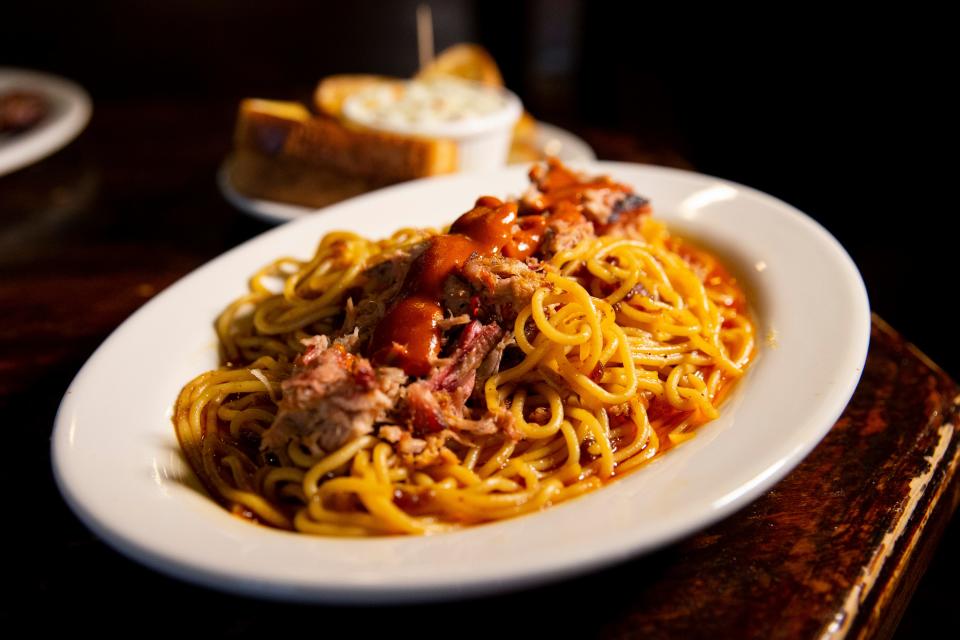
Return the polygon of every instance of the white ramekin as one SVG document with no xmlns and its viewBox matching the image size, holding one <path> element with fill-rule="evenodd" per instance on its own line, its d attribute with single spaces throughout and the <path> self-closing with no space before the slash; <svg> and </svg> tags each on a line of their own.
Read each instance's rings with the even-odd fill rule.
<svg viewBox="0 0 960 640">
<path fill-rule="evenodd" d="M 361 126 L 388 132 L 421 137 L 451 139 L 458 145 L 458 170 L 462 172 L 499 168 L 506 164 L 514 126 L 522 114 L 522 104 L 518 97 L 506 89 L 470 83 L 478 90 L 498 92 L 505 102 L 502 108 L 489 114 L 473 115 L 453 121 L 409 122 L 386 122 L 365 117 L 356 100 L 347 99 L 343 106 L 343 114 L 346 119 Z"/>
</svg>

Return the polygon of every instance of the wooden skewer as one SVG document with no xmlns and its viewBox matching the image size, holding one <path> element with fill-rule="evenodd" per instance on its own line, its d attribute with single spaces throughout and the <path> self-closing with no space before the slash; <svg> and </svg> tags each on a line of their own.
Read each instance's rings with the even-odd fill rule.
<svg viewBox="0 0 960 640">
<path fill-rule="evenodd" d="M 416 13 L 418 50 L 420 70 L 424 68 L 434 59 L 434 44 L 433 35 L 432 12 L 430 6 L 425 3 L 417 6 Z"/>
</svg>

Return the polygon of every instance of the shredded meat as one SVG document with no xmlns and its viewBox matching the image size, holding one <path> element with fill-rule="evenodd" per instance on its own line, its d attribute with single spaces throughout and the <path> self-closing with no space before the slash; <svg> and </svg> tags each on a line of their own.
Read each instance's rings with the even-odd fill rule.
<svg viewBox="0 0 960 640">
<path fill-rule="evenodd" d="M 565 219 L 555 219 L 547 218 L 547 224 L 539 252 L 545 260 L 563 251 L 571 249 L 583 241 L 595 236 L 594 224 L 582 216 L 575 222 L 571 222 Z"/>
<path fill-rule="evenodd" d="M 531 187 L 521 198 L 520 203 L 524 211 L 538 213 L 548 208 L 554 214 L 564 208 L 575 207 L 583 217 L 575 222 L 565 215 L 547 217 L 547 227 L 539 253 L 543 259 L 548 259 L 559 252 L 572 247 L 595 234 L 640 237 L 639 224 L 643 217 L 652 211 L 647 199 L 634 193 L 630 189 L 607 178 L 592 178 L 574 172 L 555 160 L 549 160 L 546 165 L 537 165 L 530 171 Z"/>
<path fill-rule="evenodd" d="M 443 456 L 447 440 L 456 439 L 456 434 L 449 430 L 444 430 L 435 434 L 429 434 L 422 439 L 416 438 L 418 450 L 413 453 L 409 453 L 400 452 L 408 461 L 412 462 L 415 467 L 421 468 L 429 466 L 439 461 Z M 423 443 L 421 447 L 419 443 Z"/>
<path fill-rule="evenodd" d="M 473 395 L 476 399 L 482 399 L 484 392 L 484 386 L 487 380 L 499 371 L 504 352 L 508 346 L 515 344 L 515 339 L 512 331 L 506 331 L 500 341 L 488 352 L 480 365 L 477 369 Z"/>
<path fill-rule="evenodd" d="M 584 201 L 582 211 L 589 219 L 599 227 L 616 223 L 624 215 L 642 208 L 648 204 L 648 200 L 636 194 L 613 189 L 590 189 L 583 192 Z"/>
<path fill-rule="evenodd" d="M 568 185 L 576 182 L 576 175 L 569 169 L 556 160 L 551 158 L 545 163 L 538 163 L 532 166 L 528 174 L 531 184 L 535 189 L 535 193 L 545 193 L 553 189 L 561 188 Z"/>
<path fill-rule="evenodd" d="M 378 432 L 378 436 L 382 439 L 396 445 L 396 449 L 399 453 L 409 455 L 414 455 L 422 453 L 427 445 L 426 440 L 419 438 L 415 438 L 410 431 L 396 425 L 383 425 Z"/>
<path fill-rule="evenodd" d="M 623 193 L 615 200 L 609 216 L 603 221 L 597 221 L 597 232 L 602 235 L 616 235 L 630 237 L 640 237 L 639 225 L 644 217 L 652 214 L 652 207 L 647 199 L 634 193 Z"/>
<path fill-rule="evenodd" d="M 468 396 L 472 388 L 476 371 L 487 355 L 499 341 L 504 331 L 496 324 L 483 325 L 478 321 L 473 321 L 463 329 L 454 353 L 443 366 L 435 370 L 429 379 L 435 388 L 447 391 L 461 393 Z"/>
<path fill-rule="evenodd" d="M 330 451 L 355 438 L 376 431 L 379 438 L 392 444 L 397 454 L 420 468 L 450 458 L 459 447 L 521 438 L 509 411 L 489 412 L 483 398 L 484 384 L 504 366 L 509 367 L 523 357 L 508 327 L 546 280 L 544 261 L 599 234 L 636 237 L 651 205 L 645 199 L 607 178 L 580 176 L 554 160 L 531 170 L 532 187 L 517 203 L 509 203 L 510 215 L 521 214 L 515 223 L 505 221 L 500 200 L 482 197 L 475 208 L 454 222 L 452 235 L 435 237 L 379 256 L 357 277 L 356 285 L 345 294 L 342 334 L 333 343 L 324 335 L 306 341 L 307 350 L 295 361 L 293 375 L 282 383 L 283 396 L 276 419 L 262 437 L 262 448 L 279 450 L 294 441 L 314 452 Z M 389 344 L 419 355 L 404 367 L 420 376 L 409 384 L 402 369 L 374 365 L 360 353 L 381 352 L 370 340 L 380 340 L 385 329 Z M 567 383 L 551 369 L 538 368 L 546 383 L 562 391 Z M 626 297 L 641 295 L 655 298 L 657 294 L 637 284 Z M 483 242 L 502 233 L 510 242 L 489 247 Z M 535 408 L 529 418 L 537 422 L 547 419 L 545 407 Z M 593 379 L 603 378 L 602 366 L 592 372 Z M 429 344 L 414 344 L 423 335 Z M 531 243 L 521 252 L 520 240 Z"/>
<path fill-rule="evenodd" d="M 283 397 L 279 405 L 279 411 L 271 427 L 262 436 L 261 447 L 266 450 L 279 450 L 294 439 L 313 452 L 331 451 L 356 438 L 371 432 L 375 423 L 384 419 L 387 413 L 397 402 L 406 377 L 402 370 L 389 367 L 373 367 L 367 359 L 351 354 L 348 349 L 356 339 L 355 334 L 331 343 L 326 336 L 321 335 L 303 341 L 308 349 L 295 360 L 292 376 L 282 383 Z"/>
<path fill-rule="evenodd" d="M 443 300 L 445 308 L 454 316 L 469 315 L 474 311 L 472 300 L 475 294 L 470 285 L 457 275 L 451 275 L 444 281 L 443 292 Z"/>
<path fill-rule="evenodd" d="M 406 392 L 406 404 L 412 428 L 418 433 L 436 433 L 447 430 L 483 435 L 512 430 L 512 421 L 508 413 L 497 415 L 472 416 L 466 407 L 466 402 L 472 394 L 476 383 L 478 370 L 501 341 L 503 330 L 495 323 L 485 325 L 475 320 L 465 327 L 451 356 L 441 361 L 428 378 L 408 385 Z"/>
<path fill-rule="evenodd" d="M 358 330 L 360 344 L 366 344 L 377 325 L 384 316 L 391 301 L 395 299 L 400 292 L 412 264 L 427 248 L 428 242 L 424 241 L 407 248 L 397 250 L 381 257 L 360 274 L 359 281 L 362 285 L 362 293 L 358 301 L 353 303 L 344 331 Z"/>
<path fill-rule="evenodd" d="M 446 331 L 454 327 L 469 324 L 472 320 L 469 314 L 464 313 L 454 316 L 445 318 L 437 322 L 437 325 L 441 330 Z"/>
<path fill-rule="evenodd" d="M 436 463 L 442 458 L 449 456 L 450 452 L 445 449 L 447 442 L 452 440 L 461 444 L 468 445 L 474 444 L 463 435 L 448 429 L 435 433 L 427 434 L 422 437 L 414 437 L 409 431 L 394 425 L 381 428 L 378 435 L 383 439 L 395 445 L 395 449 L 407 464 L 411 464 L 417 468 L 424 468 Z M 456 462 L 455 458 L 450 462 Z"/>
<path fill-rule="evenodd" d="M 545 279 L 541 273 L 530 268 L 526 263 L 498 255 L 474 256 L 467 260 L 461 271 L 461 281 L 470 285 L 474 291 L 468 299 L 468 304 L 473 303 L 472 295 L 478 295 L 478 309 L 469 309 L 470 312 L 485 311 L 483 315 L 509 321 L 528 304 L 537 288 L 544 285 Z M 464 293 L 457 289 L 457 297 L 445 296 L 448 304 L 453 300 L 460 301 Z M 445 286 L 445 293 L 448 289 L 459 287 L 458 283 L 454 282 L 451 287 Z"/>
</svg>

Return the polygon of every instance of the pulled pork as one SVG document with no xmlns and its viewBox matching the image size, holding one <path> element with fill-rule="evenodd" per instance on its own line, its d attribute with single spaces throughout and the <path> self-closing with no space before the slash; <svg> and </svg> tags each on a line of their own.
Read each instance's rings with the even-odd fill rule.
<svg viewBox="0 0 960 640">
<path fill-rule="evenodd" d="M 502 433 L 508 438 L 519 439 L 519 433 L 514 429 L 512 417 L 508 412 L 494 413 L 472 410 L 467 407 L 467 402 L 480 384 L 496 371 L 504 348 L 513 340 L 495 323 L 485 325 L 475 319 L 464 328 L 451 355 L 440 360 L 427 378 L 414 382 L 406 387 L 402 410 L 405 426 L 393 424 L 381 426 L 378 432 L 380 438 L 393 444 L 398 453 L 417 467 L 429 466 L 442 458 L 447 442 L 452 440 L 465 445 L 473 444 L 472 438 Z"/>
<path fill-rule="evenodd" d="M 473 255 L 463 266 L 459 274 L 448 277 L 444 284 L 444 304 L 454 314 L 464 313 L 490 320 L 510 321 L 529 303 L 535 291 L 546 283 L 543 274 L 532 269 L 524 262 L 498 255 L 483 256 Z"/>
<path fill-rule="evenodd" d="M 467 432 L 479 435 L 488 435 L 512 427 L 509 414 L 474 417 L 466 406 L 477 380 L 477 371 L 501 340 L 504 333 L 497 323 L 485 325 L 475 320 L 465 327 L 451 356 L 440 361 L 429 376 L 408 386 L 406 393 L 406 406 L 411 427 L 417 433 L 434 433 L 449 429 L 458 432 Z"/>
<path fill-rule="evenodd" d="M 295 361 L 292 376 L 282 383 L 283 397 L 279 405 L 279 411 L 272 425 L 262 436 L 261 448 L 265 450 L 279 450 L 295 439 L 313 453 L 329 452 L 358 437 L 371 433 L 375 423 L 382 421 L 397 402 L 407 377 L 402 370 L 390 367 L 373 367 L 367 359 L 350 353 L 347 345 L 356 340 L 355 336 L 338 339 L 331 345 L 327 336 L 319 335 L 304 341 L 307 348 Z"/>
<path fill-rule="evenodd" d="M 624 193 L 614 200 L 610 212 L 603 220 L 597 220 L 597 232 L 602 235 L 613 235 L 631 237 L 640 237 L 639 225 L 644 217 L 652 213 L 652 208 L 648 200 L 641 196 L 631 193 Z"/>
<path fill-rule="evenodd" d="M 514 342 L 511 324 L 539 288 L 546 286 L 544 261 L 597 235 L 637 236 L 643 217 L 651 211 L 647 200 L 608 178 L 579 176 L 554 160 L 531 170 L 531 188 L 519 201 L 506 203 L 486 196 L 451 226 L 451 231 L 379 256 L 362 272 L 347 296 L 341 337 L 316 336 L 305 342 L 307 349 L 295 362 L 292 376 L 282 383 L 283 395 L 275 421 L 262 437 L 262 448 L 278 451 L 293 441 L 316 453 L 334 450 L 353 439 L 371 433 L 392 444 L 397 453 L 421 468 L 453 455 L 450 447 L 489 443 L 491 437 L 514 441 L 520 438 L 509 411 L 489 412 L 483 397 L 483 384 L 500 370 L 506 353 L 507 367 L 519 350 L 506 351 Z M 412 380 L 399 368 L 377 365 L 358 354 L 376 350 L 369 343 L 387 325 L 388 344 L 412 352 L 409 361 L 372 358 L 379 364 L 403 363 Z M 565 382 L 543 371 L 547 383 L 563 391 Z M 430 344 L 415 344 L 424 335 Z"/>
<path fill-rule="evenodd" d="M 594 224 L 581 215 L 571 220 L 560 218 L 554 219 L 548 218 L 539 254 L 546 260 L 563 251 L 571 249 L 584 240 L 595 237 Z"/>
<path fill-rule="evenodd" d="M 397 297 L 413 263 L 427 248 L 428 242 L 424 241 L 382 256 L 361 273 L 359 279 L 363 289 L 356 302 L 351 300 L 351 309 L 344 327 L 345 334 L 357 330 L 359 344 L 363 345 L 367 343 L 377 325 L 383 318 L 391 301 Z"/>
</svg>

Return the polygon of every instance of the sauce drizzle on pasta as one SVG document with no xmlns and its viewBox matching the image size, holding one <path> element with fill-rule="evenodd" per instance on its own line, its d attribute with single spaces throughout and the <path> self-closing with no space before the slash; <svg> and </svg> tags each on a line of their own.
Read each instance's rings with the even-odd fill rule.
<svg viewBox="0 0 960 640">
<path fill-rule="evenodd" d="M 648 202 L 609 178 L 580 176 L 555 162 L 531 170 L 532 191 L 510 202 L 484 195 L 444 233 L 406 228 L 379 242 L 346 232 L 327 233 L 310 259 L 280 258 L 251 276 L 249 291 L 226 308 L 216 323 L 225 365 L 189 381 L 175 402 L 174 425 L 190 464 L 212 495 L 234 513 L 272 526 L 321 535 L 355 536 L 435 533 L 533 512 L 594 490 L 693 436 L 697 427 L 719 416 L 720 405 L 756 355 L 755 332 L 746 297 L 735 278 L 713 255 L 673 236 L 651 214 Z"/>
</svg>

